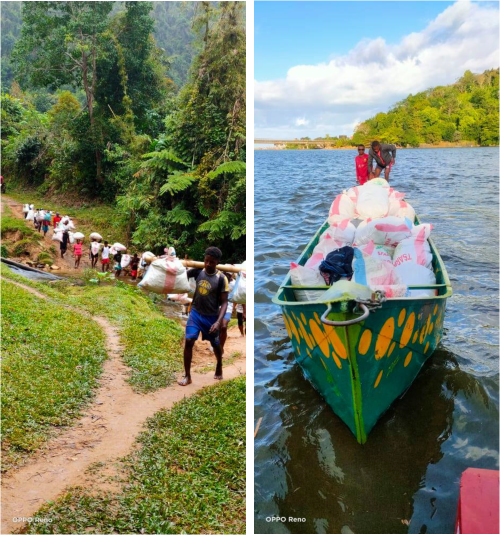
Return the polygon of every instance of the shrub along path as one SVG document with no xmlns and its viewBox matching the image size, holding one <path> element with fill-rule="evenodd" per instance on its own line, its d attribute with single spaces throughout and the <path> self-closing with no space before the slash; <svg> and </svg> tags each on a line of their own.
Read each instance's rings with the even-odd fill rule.
<svg viewBox="0 0 500 535">
<path fill-rule="evenodd" d="M 77 485 L 94 489 L 95 478 L 86 471 L 93 463 L 114 463 L 130 452 L 146 419 L 162 409 L 169 409 L 177 402 L 214 383 L 213 374 L 193 373 L 193 384 L 186 387 L 175 385 L 144 395 L 135 392 L 127 381 L 130 370 L 121 360 L 122 349 L 117 328 L 104 317 L 93 315 L 93 319 L 101 326 L 105 334 L 108 358 L 104 363 L 99 388 L 94 401 L 85 414 L 73 427 L 51 440 L 21 468 L 6 473 L 2 479 L 2 533 L 10 533 L 23 527 L 23 523 L 14 522 L 14 518 L 31 516 L 48 501 L 54 500 L 69 486 Z M 232 379 L 245 373 L 245 357 L 224 368 L 224 380 Z M 18 282 L 9 281 L 46 300 L 46 295 Z M 77 312 L 87 314 L 77 308 L 67 307 Z"/>
</svg>

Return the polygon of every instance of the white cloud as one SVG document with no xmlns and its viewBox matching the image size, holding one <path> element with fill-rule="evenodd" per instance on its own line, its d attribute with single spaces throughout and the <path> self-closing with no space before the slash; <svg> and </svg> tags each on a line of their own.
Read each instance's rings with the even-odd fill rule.
<svg viewBox="0 0 500 535">
<path fill-rule="evenodd" d="M 398 44 L 388 45 L 382 37 L 361 41 L 345 56 L 332 56 L 328 62 L 312 65 L 298 65 L 289 69 L 285 79 L 255 81 L 255 127 L 256 137 L 284 135 L 291 138 L 304 135 L 304 126 L 309 125 L 308 132 L 313 136 L 344 134 L 352 134 L 352 125 L 388 108 L 409 94 L 418 92 L 433 86 L 452 83 L 461 76 L 467 68 L 476 73 L 499 66 L 499 29 L 498 8 L 460 0 L 439 14 L 424 30 L 407 35 Z M 297 108 L 308 117 L 307 121 L 297 117 Z"/>
</svg>

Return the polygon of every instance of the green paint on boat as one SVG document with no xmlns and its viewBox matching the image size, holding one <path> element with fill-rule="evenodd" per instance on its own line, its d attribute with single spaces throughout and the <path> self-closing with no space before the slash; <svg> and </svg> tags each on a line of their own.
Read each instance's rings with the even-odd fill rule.
<svg viewBox="0 0 500 535">
<path fill-rule="evenodd" d="M 289 273 L 272 301 L 281 307 L 296 359 L 306 376 L 334 411 L 349 427 L 359 443 L 365 443 L 369 433 L 381 416 L 399 396 L 409 388 L 425 362 L 432 354 L 442 335 L 446 301 L 452 294 L 451 285 L 445 267 L 433 242 L 429 238 L 433 259 L 433 268 L 436 275 L 436 296 L 415 298 L 398 298 L 388 299 L 362 322 L 342 327 L 332 327 L 323 324 L 320 318 L 330 303 L 332 309 L 328 316 L 329 320 L 344 321 L 358 317 L 354 310 L 356 301 L 346 299 L 329 302 L 297 302 Z M 329 225 L 325 221 L 296 262 L 303 266 L 318 242 L 321 234 Z M 326 285 L 312 289 L 327 290 Z"/>
</svg>

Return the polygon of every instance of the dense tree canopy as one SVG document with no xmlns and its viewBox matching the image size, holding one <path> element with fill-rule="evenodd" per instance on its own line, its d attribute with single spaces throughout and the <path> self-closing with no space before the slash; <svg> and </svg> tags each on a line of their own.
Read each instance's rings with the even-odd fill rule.
<svg viewBox="0 0 500 535">
<path fill-rule="evenodd" d="M 234 259 L 244 256 L 245 240 L 245 34 L 242 2 L 198 2 L 191 8 L 171 10 L 169 17 L 180 16 L 180 27 L 184 32 L 191 15 L 193 42 L 190 52 L 194 58 L 192 67 L 182 88 L 169 77 L 174 47 L 167 51 L 158 46 L 154 36 L 156 7 L 153 2 L 120 2 L 118 7 L 111 2 L 23 2 L 21 33 L 11 54 L 14 81 L 9 92 L 2 88 L 2 149 L 4 172 L 46 192 L 66 192 L 115 204 L 117 216 L 128 222 L 130 244 L 159 251 L 168 243 L 181 251 L 198 257 L 209 243 L 215 243 Z M 162 29 L 166 40 L 173 24 Z M 178 47 L 181 40 L 174 30 L 173 41 Z M 177 73 L 177 83 L 184 79 Z"/>
<path fill-rule="evenodd" d="M 353 137 L 353 143 L 366 143 L 374 139 L 406 146 L 418 146 L 422 144 L 436 144 L 443 141 L 448 142 L 470 141 L 478 145 L 498 145 L 499 139 L 499 69 L 486 71 L 482 74 L 474 74 L 468 71 L 454 84 L 447 86 L 439 86 L 408 97 L 396 105 L 387 113 L 380 113 L 358 125 Z"/>
</svg>

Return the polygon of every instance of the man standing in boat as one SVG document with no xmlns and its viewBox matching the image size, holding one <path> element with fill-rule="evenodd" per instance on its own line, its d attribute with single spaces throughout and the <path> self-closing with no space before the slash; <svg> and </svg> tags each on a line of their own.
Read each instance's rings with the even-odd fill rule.
<svg viewBox="0 0 500 535">
<path fill-rule="evenodd" d="M 357 146 L 358 155 L 355 159 L 356 171 L 356 176 L 358 184 L 362 185 L 366 183 L 369 177 L 368 166 L 368 160 L 369 156 L 365 152 L 365 146 L 361 144 Z"/>
<path fill-rule="evenodd" d="M 393 144 L 382 144 L 378 141 L 373 141 L 369 150 L 368 167 L 370 175 L 370 179 L 379 177 L 383 169 L 384 171 L 384 177 L 388 182 L 391 166 L 395 164 L 396 150 L 396 146 Z M 376 163 L 376 167 L 373 170 L 373 159 Z"/>
</svg>

